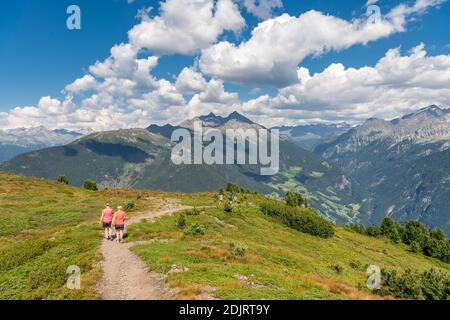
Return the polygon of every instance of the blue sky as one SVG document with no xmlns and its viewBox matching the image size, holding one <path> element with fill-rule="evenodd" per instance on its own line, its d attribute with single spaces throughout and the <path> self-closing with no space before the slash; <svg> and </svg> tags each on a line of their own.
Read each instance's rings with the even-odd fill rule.
<svg viewBox="0 0 450 320">
<path fill-rule="evenodd" d="M 37 106 L 42 96 L 63 101 L 66 93 L 61 92 L 67 85 L 89 73 L 89 66 L 110 56 L 110 49 L 116 44 L 129 42 L 128 31 L 141 22 L 136 16 L 139 9 L 153 6 L 150 17 L 158 16 L 159 1 L 136 0 L 129 4 L 127 0 L 22 0 L 18 1 L 1 1 L 0 6 L 0 109 L 7 116 L 9 110 L 16 107 Z M 423 43 L 428 56 L 450 55 L 450 39 L 447 31 L 450 18 L 450 4 L 444 2 L 438 5 L 431 4 L 425 11 L 407 18 L 405 30 L 380 37 L 365 44 L 355 43 L 343 49 L 332 50 L 315 56 L 310 54 L 300 59 L 298 66 L 307 68 L 311 75 L 322 72 L 332 64 L 341 63 L 347 68 L 353 67 L 359 69 L 365 66 L 374 67 L 389 49 L 401 47 L 401 55 L 408 55 L 409 50 Z M 295 1 L 283 1 L 283 8 L 274 8 L 270 17 L 275 18 L 285 13 L 293 18 L 313 10 L 350 22 L 354 19 L 363 17 L 366 10 L 366 0 L 348 0 L 344 1 L 322 0 L 317 1 L 301 0 Z M 205 80 L 217 79 L 222 82 L 225 92 L 237 93 L 240 104 L 266 94 L 275 98 L 286 85 L 279 86 L 277 80 L 260 83 L 248 79 L 240 80 L 223 73 L 208 72 L 206 66 L 201 72 Z M 173 83 L 183 68 L 193 66 L 201 57 L 202 47 L 190 54 L 172 52 L 165 54 L 153 54 L 151 47 L 139 51 L 139 57 L 145 58 L 150 55 L 159 55 L 158 64 L 149 71 L 157 81 L 165 79 Z M 246 10 L 243 1 L 235 0 L 246 26 L 241 26 L 237 30 L 224 30 L 210 45 L 226 40 L 237 45 L 250 39 L 252 30 L 259 24 L 270 18 L 257 17 Z M 79 5 L 82 13 L 82 30 L 69 31 L 66 27 L 66 8 L 71 4 Z M 402 3 L 412 6 L 416 1 L 399 1 L 381 0 L 376 3 L 381 9 L 383 15 Z M 336 113 L 335 119 L 327 118 L 321 119 L 316 115 L 310 117 L 310 121 L 345 120 L 345 116 L 352 118 L 349 113 L 341 116 Z M 282 113 L 284 108 L 292 111 L 294 107 L 282 107 L 277 111 L 265 112 L 267 117 Z M 150 117 L 148 121 L 171 121 L 161 116 Z M 85 94 L 74 98 L 74 103 L 79 103 L 89 95 Z M 242 109 L 257 115 L 263 112 L 258 112 L 247 106 Z M 195 93 L 183 94 L 187 103 Z M 299 119 L 303 116 L 299 114 L 287 119 Z"/>
<path fill-rule="evenodd" d="M 0 37 L 2 41 L 0 53 L 1 68 L 0 79 L 0 108 L 4 110 L 13 107 L 24 105 L 33 105 L 43 95 L 58 95 L 64 86 L 83 74 L 83 70 L 93 63 L 98 59 L 106 58 L 112 45 L 127 40 L 127 31 L 137 22 L 135 18 L 137 10 L 137 5 L 128 5 L 126 0 L 117 1 L 103 0 L 81 0 L 77 1 L 53 0 L 25 0 L 23 1 L 1 1 L 0 6 Z M 74 3 L 78 4 L 82 10 L 82 31 L 69 31 L 66 27 L 66 10 L 69 5 Z"/>
</svg>

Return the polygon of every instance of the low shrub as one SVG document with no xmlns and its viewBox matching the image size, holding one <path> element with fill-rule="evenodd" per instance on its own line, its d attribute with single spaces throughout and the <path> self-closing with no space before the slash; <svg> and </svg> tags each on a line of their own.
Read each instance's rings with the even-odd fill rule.
<svg viewBox="0 0 450 320">
<path fill-rule="evenodd" d="M 284 224 L 298 231 L 323 238 L 329 238 L 334 236 L 334 224 L 331 222 L 321 217 L 314 209 L 293 207 L 281 203 L 276 201 L 266 201 L 261 204 L 260 208 L 263 213 L 269 216 L 276 218 Z"/>
<path fill-rule="evenodd" d="M 306 198 L 302 196 L 302 195 L 298 193 L 294 193 L 288 192 L 286 195 L 286 203 L 288 206 L 295 207 L 302 207 L 307 208 L 308 206 L 308 204 Z"/>
<path fill-rule="evenodd" d="M 224 211 L 228 213 L 232 213 L 233 209 L 231 205 L 228 203 L 226 203 L 224 207 Z"/>
<path fill-rule="evenodd" d="M 365 235 L 367 234 L 366 231 L 366 227 L 362 224 L 350 224 L 348 227 L 352 230 L 358 233 Z"/>
<path fill-rule="evenodd" d="M 397 222 L 392 219 L 388 217 L 385 217 L 382 222 L 380 228 L 380 233 L 391 240 L 395 243 L 399 243 L 401 240 L 401 235 L 400 231 L 401 227 L 400 226 Z"/>
<path fill-rule="evenodd" d="M 127 211 L 133 211 L 135 208 L 136 207 L 134 202 L 129 202 L 124 206 L 124 210 Z"/>
<path fill-rule="evenodd" d="M 199 209 L 195 207 L 193 209 L 187 210 L 185 211 L 186 215 L 191 216 L 197 216 L 201 214 L 204 211 Z"/>
<path fill-rule="evenodd" d="M 57 182 L 67 185 L 69 185 L 69 180 L 66 176 L 62 175 L 57 178 Z"/>
<path fill-rule="evenodd" d="M 11 246 L 4 250 L 0 251 L 0 271 L 3 272 L 21 265 L 43 254 L 53 246 L 49 241 L 45 240 L 27 240 Z"/>
<path fill-rule="evenodd" d="M 411 241 L 410 247 L 410 251 L 414 253 L 420 253 L 422 252 L 422 248 L 419 242 L 415 241 L 413 241 L 412 243 Z"/>
<path fill-rule="evenodd" d="M 205 226 L 202 225 L 198 223 L 194 223 L 186 227 L 184 231 L 185 235 L 194 236 L 200 235 L 204 235 L 206 230 Z"/>
<path fill-rule="evenodd" d="M 236 184 L 232 182 L 229 182 L 226 187 L 226 192 L 236 193 L 240 193 L 242 189 Z"/>
<path fill-rule="evenodd" d="M 403 274 L 399 275 L 396 271 L 393 271 L 382 269 L 382 276 L 384 291 L 397 298 L 405 299 L 426 300 L 446 300 L 450 299 L 450 277 L 448 273 L 440 272 L 435 269 L 431 269 L 422 273 L 410 270 L 406 270 Z"/>
<path fill-rule="evenodd" d="M 366 228 L 366 233 L 368 236 L 375 237 L 379 237 L 381 236 L 381 232 L 379 227 L 374 226 L 370 226 Z"/>
<path fill-rule="evenodd" d="M 438 259 L 446 263 L 450 263 L 450 240 L 442 230 L 438 229 L 430 230 L 422 223 L 418 221 L 408 221 L 403 227 L 390 218 L 386 217 L 381 224 L 380 227 L 375 226 L 365 227 L 361 224 L 357 224 L 349 225 L 349 228 L 359 233 L 374 237 L 380 237 L 382 236 L 396 243 L 402 242 L 410 246 L 410 252 L 421 253 L 427 256 Z"/>
<path fill-rule="evenodd" d="M 86 180 L 83 185 L 84 189 L 92 191 L 98 191 L 97 183 L 95 181 L 91 180 Z"/>
<path fill-rule="evenodd" d="M 410 245 L 413 241 L 417 241 L 422 246 L 424 243 L 426 239 L 428 232 L 426 226 L 422 223 L 418 221 L 408 221 L 405 225 L 404 229 L 403 238 L 403 242 L 406 244 Z"/>
<path fill-rule="evenodd" d="M 337 274 L 342 274 L 344 270 L 344 267 L 339 264 L 334 264 L 329 267 Z"/>
<path fill-rule="evenodd" d="M 176 222 L 177 227 L 181 229 L 184 229 L 186 227 L 187 221 L 186 216 L 183 212 L 182 214 L 178 215 Z"/>
<path fill-rule="evenodd" d="M 352 260 L 351 262 L 350 260 L 349 266 L 353 269 L 358 270 L 362 270 L 363 268 L 363 266 L 361 262 L 357 260 Z"/>
<path fill-rule="evenodd" d="M 442 230 L 438 229 L 432 229 L 434 230 L 430 230 L 429 233 L 430 237 L 437 240 L 446 240 L 447 238 L 446 234 Z"/>
<path fill-rule="evenodd" d="M 219 194 L 221 194 L 225 195 L 225 191 L 228 192 L 230 192 L 234 194 L 257 194 L 257 192 L 252 191 L 248 189 L 243 188 L 232 182 L 229 182 L 226 187 L 225 190 L 222 187 L 219 191 Z"/>
<path fill-rule="evenodd" d="M 232 242 L 230 242 L 229 245 L 229 249 L 232 255 L 236 257 L 241 257 L 245 256 L 246 252 L 246 248 L 242 245 L 238 243 Z"/>
</svg>

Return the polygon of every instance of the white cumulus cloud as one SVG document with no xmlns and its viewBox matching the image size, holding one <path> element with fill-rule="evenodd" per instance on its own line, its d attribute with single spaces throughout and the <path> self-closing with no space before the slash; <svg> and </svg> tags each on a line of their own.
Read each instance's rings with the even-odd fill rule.
<svg viewBox="0 0 450 320">
<path fill-rule="evenodd" d="M 230 0 L 218 0 L 217 2 L 213 0 L 167 0 L 161 3 L 160 14 L 155 17 L 151 17 L 144 15 L 141 23 L 132 28 L 129 32 L 130 43 L 137 47 L 147 49 L 156 55 L 173 54 L 177 53 L 184 54 L 192 54 L 204 48 L 217 41 L 218 37 L 225 31 L 232 31 L 237 32 L 245 26 L 245 21 L 241 15 L 237 4 Z"/>
<path fill-rule="evenodd" d="M 418 0 L 410 6 L 402 4 L 396 7 L 377 23 L 370 23 L 364 18 L 349 21 L 313 10 L 303 13 L 298 17 L 294 17 L 287 14 L 262 22 L 253 29 L 250 39 L 237 45 L 227 41 L 223 41 L 203 50 L 199 64 L 202 71 L 207 74 L 224 80 L 241 83 L 264 84 L 271 84 L 282 87 L 292 84 L 297 81 L 296 72 L 297 67 L 307 56 L 317 56 L 332 50 L 338 51 L 346 49 L 357 44 L 365 44 L 404 30 L 407 19 L 413 15 L 423 13 L 427 8 L 439 5 L 443 0 Z"/>
<path fill-rule="evenodd" d="M 298 80 L 297 84 L 281 89 L 276 97 L 263 96 L 243 104 L 243 111 L 256 116 L 266 123 L 275 123 L 327 121 L 350 121 L 357 123 L 371 117 L 393 118 L 431 104 L 437 104 L 443 106 L 450 106 L 450 55 L 428 56 L 423 43 L 411 50 L 408 55 L 402 56 L 399 48 L 389 50 L 383 58 L 373 67 L 347 68 L 341 64 L 332 64 L 322 72 L 311 75 L 307 68 L 298 68 L 297 72 Z"/>
<path fill-rule="evenodd" d="M 199 92 L 205 90 L 207 85 L 206 81 L 201 73 L 196 71 L 193 67 L 190 68 L 186 67 L 182 71 L 177 78 L 176 83 L 176 88 L 184 94 L 191 94 Z"/>
<path fill-rule="evenodd" d="M 267 19 L 272 17 L 273 9 L 282 8 L 283 4 L 281 0 L 242 0 L 243 5 L 249 13 L 250 13 L 261 19 Z"/>
<path fill-rule="evenodd" d="M 62 98 L 43 96 L 35 106 L 18 107 L 0 114 L 0 123 L 3 129 L 44 125 L 49 128 L 63 128 L 82 131 L 97 130 L 111 130 L 133 127 L 145 127 L 152 123 L 176 123 L 190 117 L 211 112 L 222 115 L 238 109 L 266 126 L 307 122 L 362 121 L 371 116 L 393 117 L 432 103 L 450 107 L 450 55 L 428 56 L 423 45 L 419 45 L 404 56 L 399 48 L 389 50 L 376 65 L 355 69 L 336 63 L 319 73 L 314 74 L 298 64 L 307 56 L 321 54 L 331 50 L 342 50 L 357 44 L 364 44 L 404 30 L 410 18 L 440 4 L 441 0 L 418 0 L 408 5 L 399 5 L 389 12 L 381 23 L 369 26 L 362 18 L 349 21 L 315 11 L 309 11 L 295 18 L 287 14 L 261 22 L 253 29 L 250 38 L 238 44 L 218 40 L 225 31 L 238 32 L 246 25 L 237 7 L 241 0 L 167 0 L 161 4 L 159 15 L 151 17 L 141 12 L 142 21 L 129 32 L 129 42 L 112 46 L 109 58 L 94 63 L 85 75 L 65 86 Z M 151 72 L 165 59 L 158 56 L 165 54 L 199 54 L 202 48 L 201 55 L 195 58 L 192 66 L 186 66 L 175 79 L 156 78 Z M 280 87 L 276 95 L 270 96 L 262 91 L 252 90 L 251 94 L 257 98 L 241 103 L 238 93 L 226 91 L 226 80 L 248 84 L 274 84 Z M 273 9 L 277 1 L 263 1 L 249 3 Z"/>
<path fill-rule="evenodd" d="M 65 91 L 71 93 L 78 93 L 82 92 L 86 90 L 93 89 L 97 86 L 97 83 L 95 79 L 92 75 L 86 75 L 76 80 L 72 83 L 68 85 L 65 87 Z"/>
</svg>

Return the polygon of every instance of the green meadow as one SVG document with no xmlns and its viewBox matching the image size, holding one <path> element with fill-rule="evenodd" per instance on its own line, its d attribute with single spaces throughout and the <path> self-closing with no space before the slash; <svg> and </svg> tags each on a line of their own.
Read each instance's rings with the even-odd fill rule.
<svg viewBox="0 0 450 320">
<path fill-rule="evenodd" d="M 433 267 L 446 272 L 449 272 L 449 265 L 421 254 L 411 253 L 406 246 L 393 244 L 389 240 L 372 238 L 358 234 L 345 227 L 337 227 L 335 236 L 330 239 L 323 239 L 298 232 L 285 226 L 262 214 L 260 210 L 251 204 L 258 201 L 254 199 L 235 208 L 232 213 L 227 213 L 221 208 L 208 208 L 195 215 L 188 212 L 160 218 L 156 223 L 143 222 L 131 228 L 129 239 L 143 241 L 132 250 L 146 261 L 150 268 L 160 273 L 168 274 L 167 280 L 171 287 L 178 289 L 175 298 L 182 299 L 208 296 L 220 299 L 388 299 L 393 298 L 388 296 L 382 297 L 371 293 L 366 286 L 366 271 L 369 264 L 401 272 L 411 267 L 419 271 L 426 271 Z M 195 224 L 205 227 L 204 235 L 189 236 L 177 225 L 181 215 L 185 216 L 187 226 Z M 177 272 L 172 272 L 175 265 Z"/>
<path fill-rule="evenodd" d="M 149 194 L 131 190 L 107 190 L 99 192 L 92 192 L 58 183 L 37 179 L 19 177 L 0 173 L 0 299 L 97 299 L 97 294 L 95 289 L 101 274 L 99 264 L 101 256 L 98 250 L 101 240 L 101 227 L 98 222 L 102 208 L 108 202 L 115 206 L 134 202 L 138 210 L 150 209 L 153 203 L 145 200 Z M 81 290 L 68 290 L 65 285 L 69 275 L 66 269 L 73 264 L 81 268 Z"/>
<path fill-rule="evenodd" d="M 132 203 L 134 208 L 130 215 L 156 210 L 169 201 L 203 209 L 184 211 L 152 221 L 142 221 L 129 229 L 126 241 L 140 241 L 131 249 L 154 271 L 167 275 L 166 282 L 175 292 L 174 299 L 389 299 L 393 297 L 376 295 L 369 291 L 365 285 L 367 267 L 374 264 L 400 273 L 409 268 L 420 271 L 435 269 L 449 273 L 449 265 L 418 253 L 412 253 L 406 245 L 393 244 L 389 240 L 364 236 L 344 227 L 337 227 L 335 236 L 327 240 L 298 232 L 263 214 L 258 207 L 264 197 L 252 194 L 242 195 L 232 212 L 225 212 L 224 207 L 217 207 L 215 195 L 210 193 L 177 194 L 138 190 L 104 190 L 95 192 L 39 179 L 21 177 L 0 173 L 0 299 L 98 299 L 97 286 L 102 274 L 99 249 L 102 239 L 99 221 L 100 212 L 106 202 L 114 206 Z M 67 269 L 71 264 L 81 268 L 81 290 L 66 289 Z"/>
</svg>

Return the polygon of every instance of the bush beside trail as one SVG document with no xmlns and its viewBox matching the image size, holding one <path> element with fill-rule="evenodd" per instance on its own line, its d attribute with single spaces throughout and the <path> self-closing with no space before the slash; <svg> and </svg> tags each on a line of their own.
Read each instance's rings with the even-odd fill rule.
<svg viewBox="0 0 450 320">
<path fill-rule="evenodd" d="M 306 208 L 294 207 L 275 201 L 267 201 L 261 204 L 260 208 L 263 213 L 267 215 L 275 218 L 284 224 L 298 231 L 322 238 L 329 238 L 333 237 L 335 232 L 333 223 L 321 217 L 314 209 Z"/>
<path fill-rule="evenodd" d="M 396 271 L 384 270 L 383 268 L 382 272 L 383 286 L 387 289 L 384 289 L 385 293 L 389 294 L 397 298 L 405 299 L 426 300 L 446 300 L 450 299 L 450 277 L 448 273 L 442 272 L 432 269 L 421 273 L 417 271 L 407 270 L 402 274 L 398 274 Z"/>
</svg>

